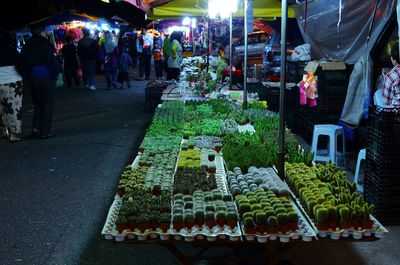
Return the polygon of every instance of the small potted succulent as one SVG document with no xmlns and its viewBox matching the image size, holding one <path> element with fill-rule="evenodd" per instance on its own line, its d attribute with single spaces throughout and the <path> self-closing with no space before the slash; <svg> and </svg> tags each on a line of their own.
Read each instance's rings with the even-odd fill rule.
<svg viewBox="0 0 400 265">
<path fill-rule="evenodd" d="M 350 217 L 351 219 L 351 212 L 349 208 L 347 207 L 342 207 L 339 209 L 340 221 L 340 227 L 343 229 L 349 229 L 351 226 Z"/>
<path fill-rule="evenodd" d="M 316 221 L 318 230 L 322 231 L 327 230 L 328 230 L 329 226 L 328 225 L 328 209 L 324 207 L 321 207 L 316 209 Z"/>
<path fill-rule="evenodd" d="M 194 214 L 195 216 L 195 224 L 200 228 L 202 227 L 205 221 L 204 211 L 201 209 L 197 210 L 196 210 Z"/>
<path fill-rule="evenodd" d="M 149 218 L 148 214 L 144 213 L 143 213 L 137 217 L 137 222 L 138 228 L 143 234 L 148 228 L 149 230 L 150 226 Z"/>
<path fill-rule="evenodd" d="M 194 221 L 195 219 L 193 212 L 186 212 L 184 215 L 184 219 L 185 225 L 187 229 L 191 230 L 194 225 Z"/>
<path fill-rule="evenodd" d="M 278 226 L 279 226 L 277 217 L 275 216 L 272 216 L 268 217 L 267 221 L 267 225 L 268 233 L 271 234 L 276 234 L 278 231 Z"/>
<path fill-rule="evenodd" d="M 279 226 L 278 230 L 282 232 L 283 233 L 285 233 L 289 231 L 288 220 L 288 214 L 286 213 L 278 213 L 277 216 Z"/>
<path fill-rule="evenodd" d="M 173 226 L 175 230 L 179 232 L 184 226 L 184 218 L 182 214 L 180 213 L 174 213 L 172 219 Z"/>
<path fill-rule="evenodd" d="M 166 231 L 170 228 L 171 220 L 171 214 L 169 213 L 164 213 L 160 215 L 160 228 L 164 234 L 165 232 L 166 234 Z"/>
<path fill-rule="evenodd" d="M 330 229 L 335 230 L 337 226 L 338 217 L 338 213 L 336 207 L 332 206 L 328 206 L 327 208 L 328 212 L 328 226 Z"/>
<path fill-rule="evenodd" d="M 150 226 L 153 231 L 157 230 L 157 229 L 160 225 L 159 220 L 160 222 L 160 216 L 159 212 L 158 212 L 155 211 L 150 214 L 149 213 Z"/>
<path fill-rule="evenodd" d="M 224 226 L 226 222 L 226 212 L 224 211 L 217 211 L 216 216 L 216 221 L 219 226 L 224 227 Z"/>
<path fill-rule="evenodd" d="M 116 230 L 120 233 L 121 233 L 127 228 L 128 224 L 128 220 L 125 215 L 119 215 L 115 223 L 116 227 Z"/>
<path fill-rule="evenodd" d="M 210 212 L 206 212 L 205 217 L 205 222 L 208 228 L 211 229 L 215 226 L 215 216 L 214 212 L 208 211 Z"/>
<path fill-rule="evenodd" d="M 365 229 L 372 229 L 373 225 L 371 218 L 370 220 L 370 215 L 373 211 L 374 207 L 374 205 L 370 205 L 369 207 L 366 203 L 363 208 L 362 223 L 362 227 Z"/>
<path fill-rule="evenodd" d="M 123 197 L 126 191 L 126 187 L 123 185 L 119 185 L 117 188 L 117 193 L 119 197 Z"/>
<path fill-rule="evenodd" d="M 130 230 L 130 231 L 134 231 L 136 229 L 137 225 L 137 217 L 138 216 L 132 215 L 128 217 L 128 226 Z"/>
<path fill-rule="evenodd" d="M 266 219 L 266 214 L 264 212 L 260 211 L 257 211 L 255 215 L 255 222 L 257 226 L 256 229 L 257 233 L 262 234 L 264 234 L 266 230 L 266 229 L 265 225 L 267 220 Z"/>
<path fill-rule="evenodd" d="M 294 211 L 290 211 L 289 213 L 288 211 L 288 216 L 289 226 L 290 230 L 295 231 L 297 230 L 298 226 L 298 214 Z"/>
<path fill-rule="evenodd" d="M 246 234 L 255 234 L 256 231 L 255 230 L 256 225 L 255 224 L 252 217 L 249 216 L 245 218 L 243 222 L 244 229 Z"/>
<path fill-rule="evenodd" d="M 216 143 L 215 146 L 215 150 L 218 154 L 220 152 L 222 148 L 222 144 L 220 143 Z"/>
<path fill-rule="evenodd" d="M 228 226 L 232 229 L 233 229 L 237 226 L 237 222 L 239 218 L 238 213 L 235 211 L 228 211 L 226 218 L 228 220 L 226 221 Z"/>
</svg>

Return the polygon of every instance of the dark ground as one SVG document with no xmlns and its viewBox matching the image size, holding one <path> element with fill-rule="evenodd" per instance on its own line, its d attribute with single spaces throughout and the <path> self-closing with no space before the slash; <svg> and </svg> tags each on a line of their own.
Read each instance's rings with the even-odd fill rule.
<svg viewBox="0 0 400 265">
<path fill-rule="evenodd" d="M 100 233 L 104 223 L 108 209 L 112 202 L 116 186 L 123 167 L 132 161 L 152 117 L 152 113 L 144 111 L 144 82 L 135 82 L 132 89 L 107 91 L 103 83 L 98 82 L 97 91 L 90 91 L 78 88 L 57 90 L 56 112 L 54 118 L 53 131 L 56 137 L 45 140 L 29 139 L 32 111 L 32 107 L 29 89 L 24 93 L 23 128 L 23 138 L 21 142 L 10 144 L 4 139 L 0 141 L 0 205 L 2 225 L 0 227 L 0 265 L 17 264 L 37 265 L 70 264 L 97 264 L 101 265 L 134 264 L 164 265 L 181 264 L 164 246 L 145 244 L 119 244 L 104 239 Z M 390 233 L 383 239 L 373 243 L 345 243 L 341 242 L 327 243 L 305 243 L 285 245 L 284 249 L 290 250 L 283 256 L 299 264 L 398 264 L 400 244 L 399 238 L 400 232 L 399 226 L 389 226 Z M 248 254 L 263 252 L 263 246 L 251 243 L 248 247 L 240 247 L 238 251 Z M 221 246 L 206 252 L 211 255 L 225 255 L 233 253 L 227 246 Z M 194 253 L 201 248 L 179 243 L 179 248 L 186 254 Z M 259 259 L 254 262 L 247 261 L 241 264 L 266 264 L 265 259 Z M 238 264 L 236 258 L 223 264 Z M 275 246 L 267 246 L 268 251 L 274 252 Z"/>
</svg>

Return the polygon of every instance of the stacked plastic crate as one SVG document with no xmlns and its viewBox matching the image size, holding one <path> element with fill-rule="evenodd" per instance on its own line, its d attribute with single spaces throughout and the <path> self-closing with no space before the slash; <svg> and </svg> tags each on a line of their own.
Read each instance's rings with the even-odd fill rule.
<svg viewBox="0 0 400 265">
<path fill-rule="evenodd" d="M 400 168 L 400 108 L 395 109 L 383 108 L 372 106 L 369 111 L 369 117 L 367 143 L 366 172 L 365 176 L 364 191 L 365 199 L 375 205 L 375 210 L 374 215 L 386 224 L 400 224 L 400 180 L 399 176 Z"/>
</svg>

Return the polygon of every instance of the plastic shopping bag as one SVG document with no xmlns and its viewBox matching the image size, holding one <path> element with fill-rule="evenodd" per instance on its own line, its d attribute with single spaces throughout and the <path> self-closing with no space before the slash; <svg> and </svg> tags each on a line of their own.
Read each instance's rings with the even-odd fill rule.
<svg viewBox="0 0 400 265">
<path fill-rule="evenodd" d="M 311 59 L 311 57 L 310 44 L 302 44 L 304 45 L 297 46 L 294 50 L 291 56 L 291 59 L 294 61 L 310 61 Z"/>
</svg>

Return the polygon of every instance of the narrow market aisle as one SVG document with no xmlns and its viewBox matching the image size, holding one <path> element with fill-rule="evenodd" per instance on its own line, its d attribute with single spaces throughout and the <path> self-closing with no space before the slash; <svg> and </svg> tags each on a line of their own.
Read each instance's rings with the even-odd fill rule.
<svg viewBox="0 0 400 265">
<path fill-rule="evenodd" d="M 123 167 L 132 160 L 132 156 L 135 152 L 151 119 L 152 114 L 144 111 L 144 90 L 145 82 L 135 82 L 132 89 L 106 91 L 104 84 L 100 78 L 97 91 L 89 91 L 82 88 L 57 89 L 56 106 L 53 128 L 54 138 L 43 140 L 29 138 L 32 114 L 32 105 L 29 88 L 24 91 L 23 122 L 23 138 L 19 143 L 10 144 L 4 139 L 0 139 L 0 206 L 2 223 L 0 230 L 2 237 L 0 245 L 0 264 L 82 264 L 79 260 L 80 253 L 95 235 L 100 239 L 99 224 L 105 220 L 105 215 L 112 200 L 116 185 Z"/>
</svg>

